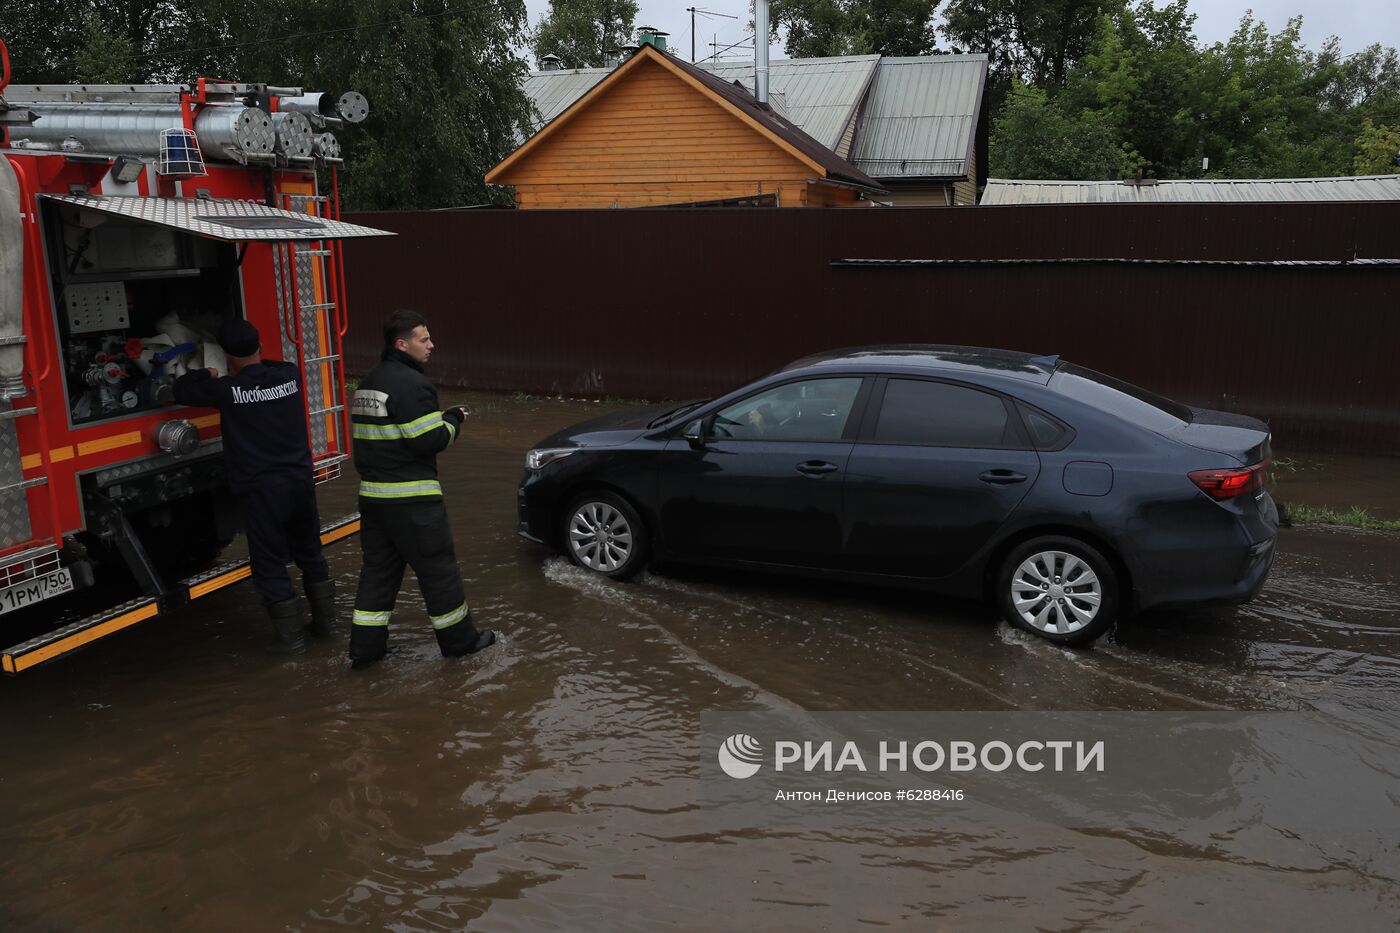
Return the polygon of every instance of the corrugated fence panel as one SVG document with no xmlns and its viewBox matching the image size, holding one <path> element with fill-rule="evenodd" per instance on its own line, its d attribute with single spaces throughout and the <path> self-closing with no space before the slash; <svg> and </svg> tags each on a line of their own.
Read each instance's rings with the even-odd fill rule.
<svg viewBox="0 0 1400 933">
<path fill-rule="evenodd" d="M 1400 342 L 1400 267 L 1195 266 L 1106 263 L 999 265 L 997 259 L 1150 259 L 1266 262 L 1400 257 L 1400 204 L 1267 204 L 1034 206 L 967 209 L 533 211 L 474 211 L 359 214 L 345 219 L 396 231 L 399 237 L 346 243 L 351 325 L 346 345 L 351 369 L 363 371 L 378 357 L 381 318 L 396 307 L 413 307 L 429 317 L 436 344 L 431 374 L 445 384 L 495 390 L 662 399 L 706 396 L 723 391 L 807 353 L 843 346 L 888 342 L 964 343 L 1057 354 L 1190 403 L 1254 414 L 1271 422 L 1279 448 L 1400 454 L 1400 381 L 1391 370 Z M 843 268 L 831 265 L 837 259 L 950 259 L 994 261 L 986 264 Z"/>
</svg>

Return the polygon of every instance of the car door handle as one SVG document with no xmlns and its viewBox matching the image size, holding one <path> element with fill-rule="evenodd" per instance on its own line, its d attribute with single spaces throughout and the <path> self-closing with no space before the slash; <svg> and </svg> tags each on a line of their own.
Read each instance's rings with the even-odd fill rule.
<svg viewBox="0 0 1400 933">
<path fill-rule="evenodd" d="M 839 469 L 837 465 L 823 461 L 807 461 L 796 465 L 797 471 L 810 476 L 818 476 L 834 472 Z"/>
<path fill-rule="evenodd" d="M 1009 485 L 1024 482 L 1028 477 L 1024 474 L 1006 469 L 996 469 L 981 473 L 979 479 L 984 482 L 995 485 Z"/>
</svg>

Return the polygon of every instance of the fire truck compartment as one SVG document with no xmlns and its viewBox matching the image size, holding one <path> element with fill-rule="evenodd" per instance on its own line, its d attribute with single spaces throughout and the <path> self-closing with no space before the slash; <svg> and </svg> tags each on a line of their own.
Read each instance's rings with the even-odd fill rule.
<svg viewBox="0 0 1400 933">
<path fill-rule="evenodd" d="M 62 365 L 72 425 L 87 425 L 169 406 L 173 401 L 173 381 L 190 369 L 212 367 L 227 371 L 227 363 L 213 339 L 223 320 L 244 315 L 238 247 L 174 229 L 44 199 L 43 211 Z"/>
</svg>

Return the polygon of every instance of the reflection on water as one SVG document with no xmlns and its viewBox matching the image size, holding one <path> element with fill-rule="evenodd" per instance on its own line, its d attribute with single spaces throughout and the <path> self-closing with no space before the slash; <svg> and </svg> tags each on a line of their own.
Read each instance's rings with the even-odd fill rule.
<svg viewBox="0 0 1400 933">
<path fill-rule="evenodd" d="M 1393 884 L 1371 870 L 1384 854 L 1365 850 L 1304 865 L 1274 864 L 1259 832 L 1226 833 L 1202 846 L 1056 829 L 972 832 L 788 830 L 749 824 L 716 832 L 698 819 L 695 738 L 700 710 L 1326 709 L 1341 729 L 1368 735 L 1367 711 L 1400 706 L 1400 537 L 1311 528 L 1285 532 L 1269 588 L 1248 608 L 1144 617 L 1092 652 L 1063 650 L 997 624 L 984 609 L 916 594 L 684 570 L 623 585 L 589 576 L 515 537 L 514 493 L 525 449 L 551 431 L 598 411 L 595 405 L 468 396 L 475 409 L 465 439 L 441 460 L 473 614 L 504 637 L 484 655 L 447 663 L 438 656 L 416 589 L 402 594 L 390 637 L 402 650 L 376 671 L 349 672 L 342 645 L 316 645 L 295 660 L 268 659 L 255 648 L 260 609 L 252 589 L 236 587 L 61 663 L 0 685 L 1 896 L 5 929 L 111 928 L 316 929 L 359 923 L 408 929 L 459 929 L 481 917 L 489 929 L 620 929 L 884 925 L 1189 926 L 1391 928 L 1400 911 Z M 354 540 L 331 551 L 347 617 L 359 562 Z M 345 479 L 323 491 L 325 515 L 353 509 L 353 484 Z"/>
</svg>

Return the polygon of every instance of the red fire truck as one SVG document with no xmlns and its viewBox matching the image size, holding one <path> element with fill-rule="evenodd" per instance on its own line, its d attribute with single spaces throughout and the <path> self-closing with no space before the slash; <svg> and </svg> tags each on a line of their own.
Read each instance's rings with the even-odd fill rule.
<svg viewBox="0 0 1400 933">
<path fill-rule="evenodd" d="M 0 669 L 15 675 L 248 578 L 247 561 L 216 564 L 240 520 L 227 492 L 218 413 L 174 405 L 171 384 L 185 370 L 207 366 L 227 371 L 213 335 L 224 318 L 245 316 L 263 335 L 264 353 L 300 363 L 317 481 L 334 480 L 347 457 L 349 436 L 341 345 L 347 322 L 340 240 L 387 233 L 339 221 L 336 127 L 365 119 L 369 107 L 359 94 L 306 94 L 300 89 L 202 79 L 188 86 L 24 86 L 10 83 L 8 56 L 0 42 Z M 358 532 L 358 515 L 347 515 L 322 529 L 327 544 Z M 318 167 L 329 178 L 328 193 L 318 188 Z"/>
</svg>

